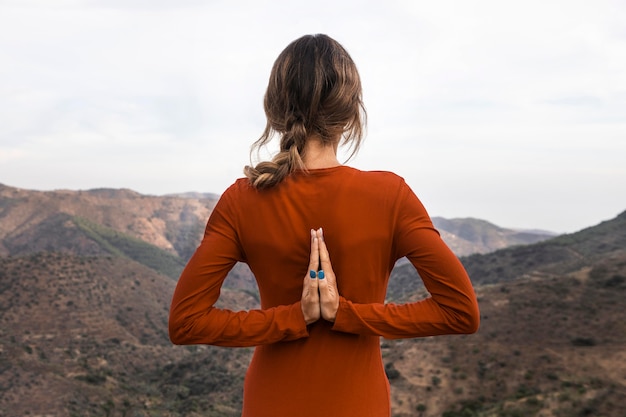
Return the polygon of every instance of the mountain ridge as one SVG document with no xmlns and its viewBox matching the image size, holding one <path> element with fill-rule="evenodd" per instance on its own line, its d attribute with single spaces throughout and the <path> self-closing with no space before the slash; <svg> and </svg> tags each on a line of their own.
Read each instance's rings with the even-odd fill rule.
<svg viewBox="0 0 626 417">
<path fill-rule="evenodd" d="M 48 217 L 61 213 L 82 218 L 147 242 L 186 260 L 191 256 L 202 236 L 206 222 L 217 200 L 173 197 L 157 197 L 143 195 L 129 189 L 98 189 L 83 191 L 29 191 L 0 185 L 0 255 L 9 255 L 8 250 L 1 244 L 5 239 L 30 229 L 36 230 L 38 224 Z"/>
<path fill-rule="evenodd" d="M 39 225 L 49 217 L 62 213 L 89 221 L 147 242 L 181 258 L 183 263 L 191 256 L 200 240 L 210 213 L 219 198 L 216 194 L 191 192 L 158 196 L 144 195 L 129 189 L 100 188 L 74 191 L 69 190 L 37 191 L 15 188 L 0 184 L 0 256 L 12 254 L 3 241 L 24 233 L 35 236 Z M 488 252 L 512 245 L 533 243 L 551 237 L 550 233 L 528 233 L 500 227 L 484 220 L 470 218 L 460 219 L 446 219 L 433 216 L 433 223 L 439 230 L 444 240 L 458 256 Z"/>
<path fill-rule="evenodd" d="M 146 416 L 235 417 L 240 414 L 242 383 L 252 350 L 194 346 L 171 346 L 167 336 L 167 315 L 175 281 L 147 261 L 150 253 L 177 255 L 140 238 L 127 226 L 137 220 L 130 216 L 110 225 L 97 222 L 119 214 L 120 204 L 113 204 L 114 189 L 95 192 L 105 203 L 104 212 L 82 217 L 72 192 L 54 195 L 59 201 L 47 201 L 51 196 L 12 195 L 13 191 L 0 187 L 0 244 L 5 244 L 0 261 L 0 417 L 23 415 L 96 416 Z M 593 415 L 615 417 L 626 415 L 626 319 L 623 304 L 626 288 L 626 211 L 616 218 L 571 234 L 524 246 L 516 246 L 461 258 L 475 285 L 481 311 L 481 327 L 475 335 L 381 341 L 385 370 L 390 381 L 393 417 L 572 416 Z M 242 272 L 227 277 L 217 306 L 234 310 L 258 309 L 258 295 L 253 292 L 254 279 Z M 428 296 L 410 265 L 398 265 L 390 278 L 388 297 L 393 302 L 416 300 Z M 180 200 L 156 200 L 124 191 L 123 206 L 143 202 L 142 215 L 164 209 L 158 218 L 174 227 L 186 204 Z M 188 226 L 207 207 L 194 201 L 182 217 Z M 37 202 L 48 208 L 45 217 L 33 209 Z M 30 208 L 19 211 L 20 199 L 29 199 Z M 189 226 L 189 240 L 200 239 Z M 91 194 L 88 208 L 97 209 Z"/>
<path fill-rule="evenodd" d="M 433 224 L 440 232 L 442 238 L 458 256 L 463 256 L 478 253 L 487 253 L 510 246 L 531 244 L 551 238 L 557 235 L 556 233 L 534 230 L 522 230 L 510 229 L 498 226 L 485 220 L 473 218 L 456 218 L 448 219 L 436 216 L 432 218 Z"/>
<path fill-rule="evenodd" d="M 483 285 L 514 280 L 519 278 L 548 275 L 557 270 L 561 273 L 566 273 L 593 265 L 598 258 L 609 256 L 626 248 L 626 210 L 614 218 L 570 234 L 561 235 L 533 244 L 508 247 L 484 254 L 475 254 L 460 258 L 474 285 Z M 418 274 L 410 264 L 404 263 L 397 266 L 392 273 L 388 295 L 388 300 L 402 300 L 410 295 L 424 290 Z"/>
<path fill-rule="evenodd" d="M 197 346 L 172 346 L 167 339 L 166 328 L 169 301 L 176 282 L 130 258 L 112 255 L 88 256 L 46 251 L 0 258 L 0 417 L 20 415 L 114 416 L 149 415 L 235 417 L 240 413 L 242 383 L 252 350 Z M 476 335 L 381 341 L 385 369 L 391 384 L 393 416 L 402 417 L 429 417 L 577 415 L 623 416 L 626 411 L 626 318 L 621 304 L 626 290 L 626 248 L 618 246 L 623 235 L 621 217 L 559 240 L 559 245 L 585 245 L 588 263 L 566 264 L 561 272 L 551 263 L 552 272 L 527 274 L 533 269 L 511 279 L 475 285 L 481 310 L 481 327 Z M 254 308 L 259 301 L 244 290 L 223 289 L 218 306 L 235 310 Z M 414 300 L 427 295 L 418 289 L 407 297 Z M 527 251 L 526 246 L 502 251 Z M 496 257 L 500 251 L 475 258 Z"/>
</svg>

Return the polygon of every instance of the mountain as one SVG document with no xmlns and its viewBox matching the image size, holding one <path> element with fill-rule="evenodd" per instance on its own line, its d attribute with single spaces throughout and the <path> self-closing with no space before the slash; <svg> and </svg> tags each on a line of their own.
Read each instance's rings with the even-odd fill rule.
<svg viewBox="0 0 626 417">
<path fill-rule="evenodd" d="M 4 239 L 3 246 L 14 256 L 43 252 L 62 252 L 83 255 L 110 255 L 126 257 L 137 261 L 176 280 L 184 266 L 183 260 L 178 256 L 135 237 L 92 222 L 84 218 L 74 216 L 64 213 L 56 213 L 34 225 Z"/>
<path fill-rule="evenodd" d="M 485 416 L 626 416 L 626 314 L 623 308 L 626 295 L 626 250 L 623 250 L 597 257 L 593 265 L 563 273 L 544 274 L 476 287 L 481 311 L 481 326 L 477 334 L 466 336 L 450 336 L 382 342 L 387 373 L 391 379 L 394 416 L 439 416 L 450 417 Z"/>
<path fill-rule="evenodd" d="M 127 189 L 96 189 L 84 191 L 61 190 L 44 192 L 14 188 L 0 184 L 0 256 L 34 253 L 47 247 L 78 254 L 91 254 L 95 251 L 113 253 L 118 249 L 107 239 L 108 243 L 103 242 L 102 235 L 117 236 L 116 240 L 126 239 L 143 241 L 179 258 L 177 262 L 182 265 L 191 256 L 202 236 L 207 219 L 219 196 L 215 194 L 190 192 L 163 196 L 153 196 L 143 195 Z M 460 219 L 448 219 L 434 217 L 433 222 L 446 242 L 457 255 L 462 256 L 477 253 L 485 253 L 513 245 L 534 243 L 552 237 L 550 232 L 525 232 L 502 228 L 486 221 L 472 218 Z M 69 247 L 68 234 L 78 239 L 79 232 L 84 234 L 77 246 Z M 60 234 L 50 232 L 55 228 Z"/>
<path fill-rule="evenodd" d="M 218 200 L 220 196 L 218 194 L 212 193 L 189 192 L 184 192 L 186 193 L 178 193 L 168 194 L 164 196 L 169 197 L 190 198 L 195 199 L 205 199 L 217 201 Z"/>
<path fill-rule="evenodd" d="M 216 348 L 172 346 L 167 336 L 168 307 L 176 282 L 128 258 L 116 256 L 80 256 L 64 253 L 43 253 L 0 259 L 0 416 L 9 417 L 28 415 L 88 416 L 157 415 L 193 415 L 194 396 L 202 394 L 202 408 L 218 402 L 223 409 L 231 402 L 231 411 L 238 405 L 241 377 L 231 376 L 229 368 L 236 366 L 243 370 L 249 359 L 249 350 L 220 350 Z M 248 308 L 257 301 L 243 293 L 224 290 L 220 304 Z M 201 366 L 208 373 L 196 372 Z"/>
<path fill-rule="evenodd" d="M 626 211 L 616 218 L 573 234 L 561 236 L 533 245 L 508 248 L 484 255 L 474 255 L 462 258 L 477 291 L 481 313 L 481 326 L 477 334 L 383 342 L 388 374 L 390 375 L 396 415 L 460 417 L 469 416 L 626 416 L 626 313 L 623 309 L 623 301 L 626 297 Z M 390 280 L 388 298 L 397 301 L 417 300 L 427 295 L 417 275 L 409 264 L 396 267 Z"/>
<path fill-rule="evenodd" d="M 138 262 L 176 280 L 201 239 L 206 222 L 219 196 L 209 193 L 185 193 L 162 196 L 148 196 L 126 189 L 109 189 L 105 188 L 82 191 L 59 190 L 46 192 L 20 189 L 0 184 L 0 256 L 14 255 L 24 255 L 46 251 L 70 253 L 76 255 L 102 255 L 123 256 Z M 478 219 L 446 219 L 434 217 L 433 221 L 445 240 L 458 255 L 490 251 L 504 246 L 520 244 L 546 238 L 547 234 L 515 232 Z M 254 277 L 245 264 L 238 264 L 231 273 L 232 279 L 226 281 L 226 287 L 245 290 L 252 294 L 257 293 Z"/>
<path fill-rule="evenodd" d="M 241 387 L 252 350 L 199 346 L 183 347 L 170 345 L 165 333 L 168 307 L 175 281 L 128 257 L 112 255 L 81 255 L 43 252 L 0 258 L 0 416 L 43 415 L 74 416 L 237 416 L 241 405 Z M 584 415 L 621 416 L 626 414 L 626 390 L 623 383 L 626 372 L 626 315 L 622 309 L 626 290 L 626 246 L 622 246 L 624 213 L 616 219 L 552 241 L 470 257 L 489 275 L 500 267 L 499 252 L 505 259 L 517 259 L 522 254 L 543 253 L 546 245 L 585 254 L 586 262 L 547 262 L 548 269 L 536 270 L 536 263 L 521 265 L 517 276 L 476 285 L 481 311 L 481 328 L 476 335 L 382 341 L 384 365 L 391 384 L 393 416 L 493 416 Z M 259 301 L 245 291 L 224 289 L 219 304 L 227 309 L 253 308 Z M 416 299 L 426 295 L 419 288 L 405 298 Z"/>
<path fill-rule="evenodd" d="M 13 188 L 0 184 L 0 255 L 11 255 L 15 249 L 11 242 L 16 240 L 20 253 L 36 252 L 41 249 L 37 240 L 41 237 L 47 240 L 50 247 L 58 247 L 69 251 L 63 239 L 52 234 L 45 234 L 46 228 L 64 226 L 59 215 L 66 215 L 65 219 L 82 219 L 83 224 L 95 225 L 103 230 L 114 231 L 129 237 L 143 241 L 184 260 L 190 257 L 202 236 L 206 221 L 217 200 L 210 198 L 168 197 L 148 196 L 124 189 L 97 189 L 85 191 L 70 191 L 64 190 L 43 192 Z M 73 248 L 72 252 L 79 251 L 82 247 Z M 93 245 L 87 250 L 95 250 Z M 35 246 L 29 248 L 29 243 Z"/>
<path fill-rule="evenodd" d="M 511 247 L 482 255 L 477 254 L 460 258 L 475 285 L 490 284 L 524 278 L 540 277 L 552 274 L 566 274 L 584 267 L 590 267 L 614 252 L 626 249 L 626 211 L 614 219 L 603 222 L 596 226 L 584 229 L 578 232 L 559 236 L 531 245 Z M 409 295 L 424 290 L 416 270 L 408 262 L 398 265 L 393 271 L 388 290 L 388 300 L 403 300 Z"/>
<path fill-rule="evenodd" d="M 432 217 L 433 225 L 439 230 L 442 238 L 457 256 L 464 256 L 479 253 L 487 253 L 510 246 L 519 245 L 526 245 L 542 241 L 556 236 L 556 234 L 551 232 L 536 230 L 517 230 L 502 228 L 484 220 L 469 218 L 446 219 L 439 217 Z"/>
<path fill-rule="evenodd" d="M 30 416 L 238 416 L 241 405 L 242 382 L 253 350 L 195 346 L 172 346 L 166 335 L 169 301 L 175 287 L 174 272 L 199 240 L 214 200 L 187 196 L 146 197 L 128 190 L 108 190 L 35 192 L 0 186 L 0 417 Z M 424 416 L 626 416 L 626 314 L 622 306 L 626 291 L 626 213 L 593 227 L 526 246 L 516 246 L 461 258 L 475 285 L 481 310 L 481 327 L 476 335 L 381 341 L 385 368 L 391 384 L 394 417 Z M 255 308 L 259 304 L 252 276 L 244 265 L 239 265 L 226 280 L 218 306 L 235 310 Z M 397 265 L 390 280 L 388 299 L 398 303 L 427 296 L 411 265 Z"/>
</svg>

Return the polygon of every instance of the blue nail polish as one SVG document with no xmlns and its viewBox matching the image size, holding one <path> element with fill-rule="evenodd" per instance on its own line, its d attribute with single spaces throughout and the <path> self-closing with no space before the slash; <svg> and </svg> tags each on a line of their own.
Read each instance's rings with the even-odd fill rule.
<svg viewBox="0 0 626 417">
<path fill-rule="evenodd" d="M 310 270 L 310 276 L 312 279 L 316 278 L 316 272 L 314 270 Z"/>
<path fill-rule="evenodd" d="M 319 270 L 321 271 L 318 271 L 318 278 L 320 279 L 324 279 L 325 277 L 324 271 L 323 270 Z"/>
</svg>

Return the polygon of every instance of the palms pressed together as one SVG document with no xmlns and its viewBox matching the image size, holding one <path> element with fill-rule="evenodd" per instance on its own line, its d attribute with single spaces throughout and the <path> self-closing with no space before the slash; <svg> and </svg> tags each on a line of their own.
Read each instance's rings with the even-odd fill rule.
<svg viewBox="0 0 626 417">
<path fill-rule="evenodd" d="M 311 324 L 322 318 L 330 322 L 334 322 L 339 304 L 339 297 L 335 275 L 333 271 L 328 251 L 323 238 L 323 232 L 321 228 L 317 230 L 311 230 L 311 250 L 309 268 L 309 272 L 304 278 L 301 302 L 301 306 L 304 317 L 307 324 Z"/>
</svg>

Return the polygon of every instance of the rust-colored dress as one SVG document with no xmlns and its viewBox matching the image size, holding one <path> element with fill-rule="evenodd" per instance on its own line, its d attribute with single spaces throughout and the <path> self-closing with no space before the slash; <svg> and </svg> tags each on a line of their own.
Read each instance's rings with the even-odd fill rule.
<svg viewBox="0 0 626 417">
<path fill-rule="evenodd" d="M 478 306 L 471 283 L 461 263 L 440 238 L 423 206 L 401 177 L 388 172 L 367 172 L 344 166 L 293 173 L 273 189 L 260 191 L 253 189 L 245 178 L 238 180 L 223 194 L 210 217 L 203 240 L 182 274 L 173 297 L 170 315 L 170 338 L 176 344 L 207 344 L 232 347 L 257 346 L 245 380 L 242 417 L 390 417 L 390 392 L 381 357 L 379 337 L 404 338 L 476 331 L 478 324 Z M 308 273 L 311 229 L 323 228 L 341 298 L 335 322 L 319 321 L 307 327 L 300 306 L 303 279 Z M 223 280 L 237 261 L 247 262 L 254 274 L 260 291 L 261 309 L 237 312 L 214 308 Z M 384 304 L 388 278 L 396 260 L 405 256 L 416 266 L 431 296 L 423 301 L 401 305 Z"/>
</svg>

